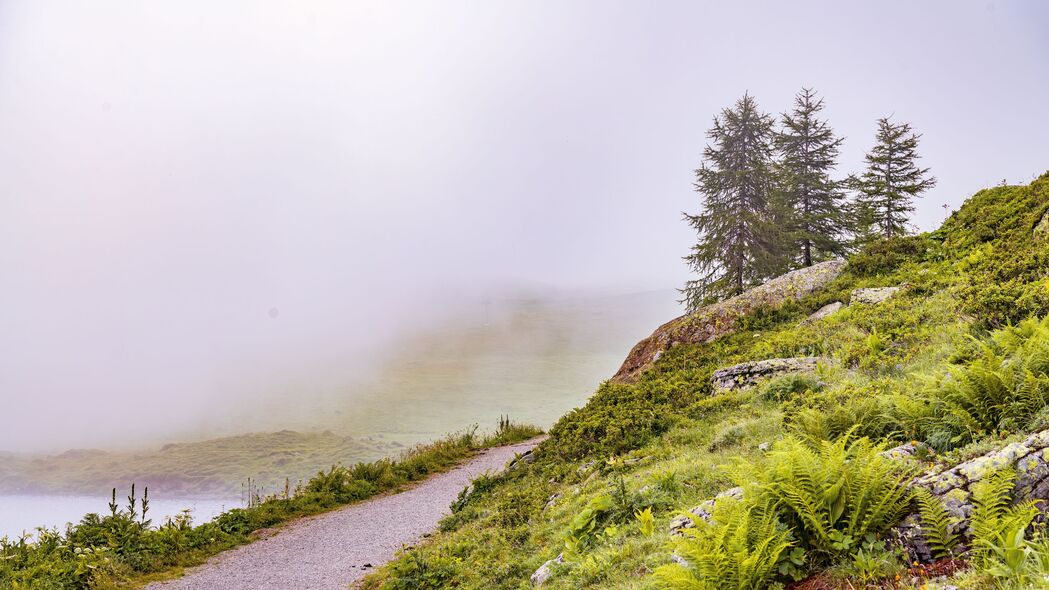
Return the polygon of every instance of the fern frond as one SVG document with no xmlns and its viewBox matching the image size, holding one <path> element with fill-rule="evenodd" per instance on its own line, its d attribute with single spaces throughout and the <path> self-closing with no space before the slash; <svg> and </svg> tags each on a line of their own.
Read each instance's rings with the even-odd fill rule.
<svg viewBox="0 0 1049 590">
<path fill-rule="evenodd" d="M 958 532 L 952 530 L 958 522 L 951 516 L 941 501 L 930 492 L 922 487 L 916 494 L 921 520 L 921 529 L 926 542 L 935 557 L 942 557 L 949 556 L 957 545 L 959 538 Z"/>
</svg>

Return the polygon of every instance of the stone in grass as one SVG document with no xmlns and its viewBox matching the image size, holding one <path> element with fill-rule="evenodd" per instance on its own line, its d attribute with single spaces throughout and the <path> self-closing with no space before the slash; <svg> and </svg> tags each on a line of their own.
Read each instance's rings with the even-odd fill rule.
<svg viewBox="0 0 1049 590">
<path fill-rule="evenodd" d="M 711 382 L 714 390 L 733 390 L 742 389 L 756 385 L 760 380 L 791 373 L 799 373 L 815 371 L 820 363 L 826 364 L 833 361 L 822 357 L 799 357 L 791 358 L 770 359 L 743 363 L 715 371 L 712 375 Z"/>
<path fill-rule="evenodd" d="M 719 493 L 714 499 L 708 500 L 688 511 L 694 516 L 708 522 L 712 521 L 712 511 L 718 500 L 725 498 L 730 498 L 738 500 L 743 498 L 744 490 L 740 487 L 734 487 Z M 694 526 L 694 520 L 687 515 L 682 514 L 671 520 L 669 527 L 669 534 L 680 534 L 683 529 L 689 528 Z"/>
<path fill-rule="evenodd" d="M 530 580 L 534 586 L 540 586 L 546 582 L 553 573 L 553 566 L 564 562 L 563 554 L 559 554 L 556 558 L 547 561 L 543 564 L 531 575 Z"/>
<path fill-rule="evenodd" d="M 882 451 L 880 455 L 890 459 L 902 460 L 911 458 L 920 450 L 929 455 L 933 451 L 927 446 L 914 441 Z"/>
<path fill-rule="evenodd" d="M 878 304 L 893 296 L 901 290 L 903 286 L 890 286 L 892 287 L 869 288 L 855 289 L 851 294 L 851 303 L 856 304 Z"/>
<path fill-rule="evenodd" d="M 804 324 L 810 324 L 819 321 L 836 313 L 845 307 L 844 302 L 836 301 L 825 305 L 815 312 L 802 322 Z"/>
<path fill-rule="evenodd" d="M 1034 235 L 1036 239 L 1049 239 L 1049 210 L 1043 216 L 1034 230 Z"/>
</svg>

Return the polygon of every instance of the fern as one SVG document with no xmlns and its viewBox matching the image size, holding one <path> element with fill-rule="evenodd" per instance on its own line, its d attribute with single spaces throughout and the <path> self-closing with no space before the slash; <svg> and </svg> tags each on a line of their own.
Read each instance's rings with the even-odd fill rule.
<svg viewBox="0 0 1049 590">
<path fill-rule="evenodd" d="M 828 562 L 849 552 L 849 548 L 868 536 L 881 534 L 899 522 L 909 505 L 912 493 L 905 483 L 909 476 L 910 467 L 880 456 L 880 447 L 863 438 L 851 441 L 845 436 L 834 442 L 822 441 L 813 449 L 792 436 L 778 443 L 769 454 L 767 466 L 746 465 L 736 473 L 739 480 L 756 480 L 760 495 L 777 506 L 785 522 L 794 528 L 803 545 Z"/>
<path fill-rule="evenodd" d="M 941 501 L 926 489 L 919 489 L 916 495 L 921 521 L 921 529 L 927 544 L 935 557 L 943 557 L 951 555 L 959 540 L 959 532 L 951 530 L 958 524 L 956 519 L 952 518 Z"/>
<path fill-rule="evenodd" d="M 1015 472 L 1009 468 L 992 474 L 983 480 L 972 485 L 973 505 L 970 527 L 973 537 L 971 559 L 976 565 L 1005 585 L 1020 587 L 1032 580 L 1031 573 L 1040 569 L 1041 562 L 1036 552 L 1040 545 L 1027 540 L 1026 532 L 1039 512 L 1034 502 L 1022 502 L 1012 506 L 1012 492 L 1016 477 Z"/>
<path fill-rule="evenodd" d="M 1007 327 L 996 332 L 985 342 L 974 341 L 974 358 L 967 363 L 951 370 L 941 389 L 933 395 L 937 404 L 936 414 L 942 418 L 941 428 L 945 428 L 951 433 L 950 446 L 958 446 L 995 432 L 1024 430 L 1029 429 L 1037 413 L 1049 403 L 1049 317 L 1041 320 L 1026 320 L 1015 327 Z"/>
<path fill-rule="evenodd" d="M 698 519 L 694 528 L 686 529 L 684 538 L 676 542 L 676 551 L 689 565 L 672 564 L 656 568 L 655 575 L 662 587 L 671 590 L 760 590 L 768 587 L 786 560 L 800 561 L 799 555 L 786 552 L 793 544 L 789 531 L 779 523 L 772 505 L 733 501 L 718 502 L 713 515 L 713 524 Z"/>
</svg>

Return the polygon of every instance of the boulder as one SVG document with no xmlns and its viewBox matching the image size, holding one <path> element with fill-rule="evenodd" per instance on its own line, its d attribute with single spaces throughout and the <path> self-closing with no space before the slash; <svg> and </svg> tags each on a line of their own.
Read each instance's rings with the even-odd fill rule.
<svg viewBox="0 0 1049 590">
<path fill-rule="evenodd" d="M 845 307 L 844 303 L 838 301 L 825 305 L 815 312 L 802 322 L 804 324 L 808 324 L 816 322 L 836 313 Z"/>
<path fill-rule="evenodd" d="M 506 467 L 507 470 L 511 470 L 523 465 L 531 465 L 536 459 L 535 449 L 529 449 L 518 455 L 509 461 Z"/>
<path fill-rule="evenodd" d="M 851 303 L 856 304 L 877 304 L 882 302 L 891 297 L 901 290 L 903 286 L 891 286 L 893 287 L 869 288 L 857 289 L 851 292 Z"/>
<path fill-rule="evenodd" d="M 1004 468 L 1013 468 L 1018 475 L 1013 497 L 1017 501 L 1031 500 L 1043 507 L 1049 498 L 1049 430 L 1045 430 L 1027 437 L 1024 441 L 1013 443 L 960 464 L 928 473 L 916 478 L 911 484 L 926 489 L 941 500 L 947 511 L 956 521 L 955 530 L 962 534 L 963 542 L 968 536 L 968 520 L 973 510 L 971 485 L 993 473 Z M 913 559 L 925 562 L 930 561 L 932 556 L 922 537 L 919 516 L 913 513 L 894 531 Z"/>
<path fill-rule="evenodd" d="M 712 511 L 717 501 L 724 498 L 730 498 L 738 500 L 743 498 L 744 490 L 740 487 L 735 487 L 724 491 L 715 496 L 715 498 L 706 501 L 688 511 L 689 513 L 707 522 L 711 522 L 712 518 Z M 673 535 L 678 534 L 683 530 L 694 526 L 694 520 L 687 515 L 683 514 L 672 519 L 669 525 L 669 533 Z"/>
<path fill-rule="evenodd" d="M 534 586 L 540 586 L 546 582 L 552 574 L 553 565 L 564 563 L 563 554 L 559 554 L 556 558 L 547 561 L 543 564 L 531 575 L 530 580 Z"/>
<path fill-rule="evenodd" d="M 612 380 L 627 383 L 632 382 L 668 349 L 679 344 L 710 342 L 735 331 L 738 320 L 760 308 L 777 307 L 787 302 L 799 300 L 823 288 L 840 275 L 846 264 L 844 260 L 832 260 L 788 273 L 734 297 L 712 304 L 660 326 L 652 335 L 635 345 Z"/>
<path fill-rule="evenodd" d="M 1043 215 L 1040 221 L 1036 226 L 1033 233 L 1035 238 L 1044 240 L 1049 238 L 1049 210 Z"/>
<path fill-rule="evenodd" d="M 919 451 L 919 443 L 913 442 L 914 441 L 883 451 L 879 454 L 890 459 L 903 460 L 913 457 Z"/>
<path fill-rule="evenodd" d="M 761 380 L 785 374 L 815 371 L 819 363 L 830 363 L 830 359 L 822 357 L 799 357 L 795 358 L 782 358 L 748 362 L 717 370 L 711 375 L 711 382 L 714 390 L 736 390 L 754 386 Z"/>
</svg>

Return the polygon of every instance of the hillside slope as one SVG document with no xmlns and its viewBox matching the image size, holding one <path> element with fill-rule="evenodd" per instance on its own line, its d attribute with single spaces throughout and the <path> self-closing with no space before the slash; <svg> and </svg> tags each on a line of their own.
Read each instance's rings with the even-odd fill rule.
<svg viewBox="0 0 1049 590">
<path fill-rule="evenodd" d="M 942 506 L 935 497 L 927 502 L 929 513 L 943 514 L 943 545 L 925 566 L 894 526 L 919 506 L 908 482 L 922 470 L 961 478 L 950 467 L 1049 428 L 1049 321 L 1024 320 L 1049 316 L 1049 196 L 1048 173 L 1026 186 L 1001 186 L 976 193 L 935 232 L 876 244 L 851 258 L 845 271 L 822 289 L 776 307 L 763 307 L 734 318 L 734 331 L 712 341 L 672 345 L 632 379 L 603 383 L 586 405 L 561 417 L 532 463 L 474 483 L 428 544 L 408 551 L 365 582 L 365 587 L 387 590 L 440 588 L 519 589 L 541 584 L 546 588 L 760 588 L 799 583 L 798 588 L 922 587 L 938 574 L 954 574 L 951 583 L 963 588 L 1032 587 L 1049 575 L 1049 545 L 1023 537 L 1026 505 L 1005 515 L 1011 491 L 1026 497 L 1044 493 L 997 470 L 1034 455 L 990 455 L 981 471 L 966 471 L 965 498 Z M 713 372 L 745 362 L 810 357 L 816 369 L 764 379 L 712 383 Z M 978 503 L 997 492 L 997 511 L 972 509 L 972 491 Z M 689 509 L 701 516 L 713 511 L 713 525 L 696 520 L 673 520 Z M 698 508 L 703 502 L 739 484 L 732 498 Z M 975 520 L 969 529 L 951 511 L 961 507 Z M 1022 532 L 991 542 L 990 536 L 1014 529 Z M 728 374 L 747 376 L 754 364 Z M 888 456 L 880 451 L 908 443 Z"/>
</svg>

